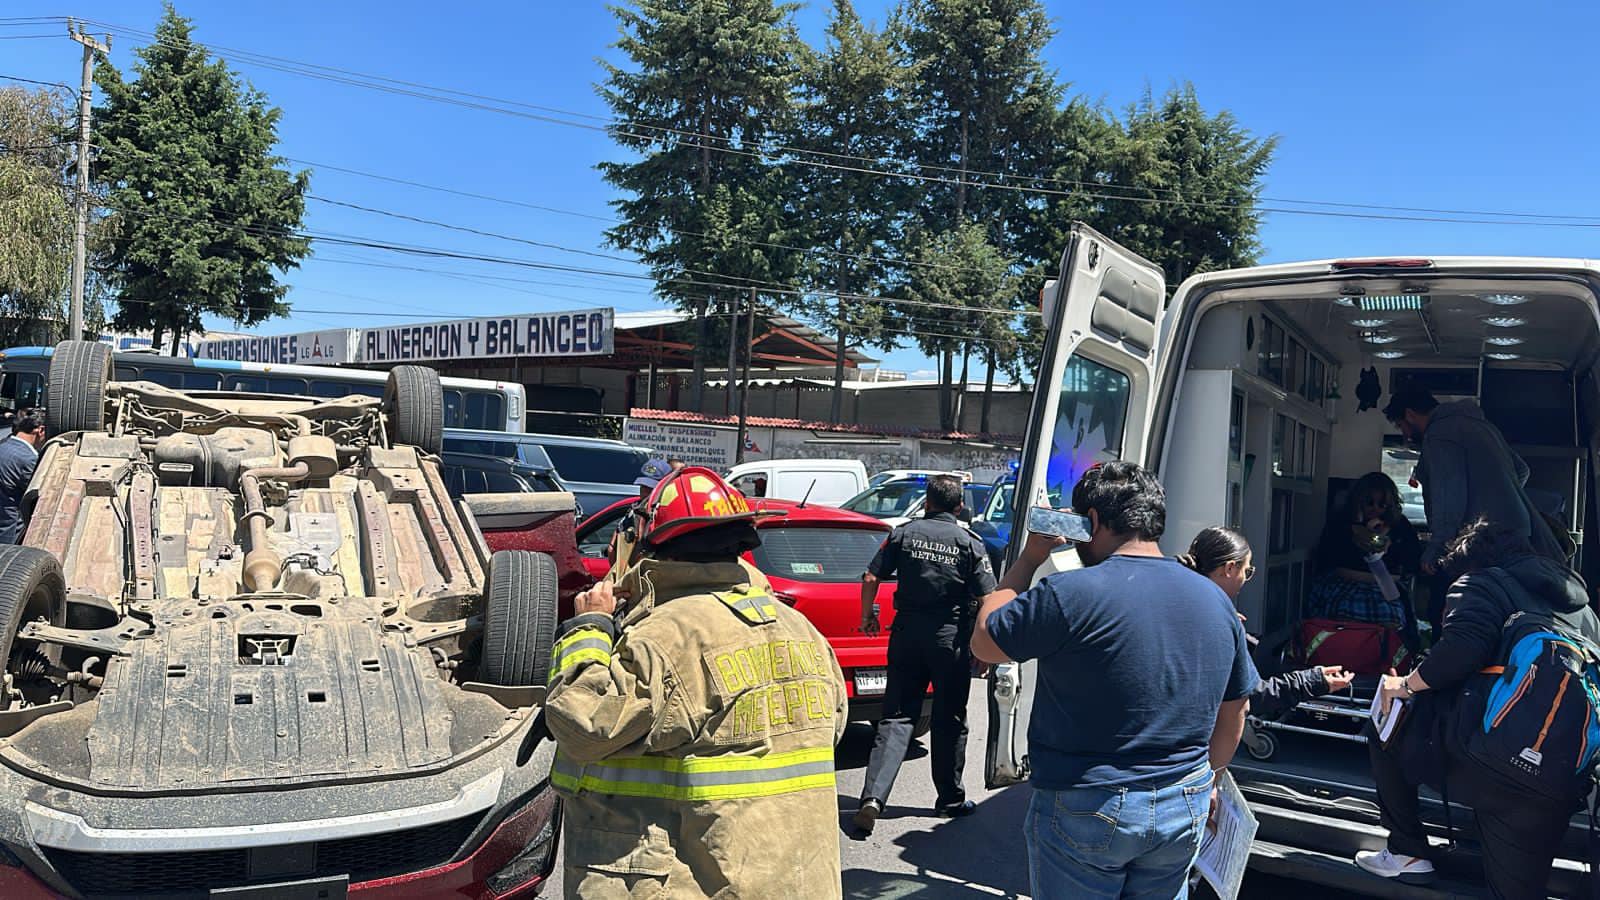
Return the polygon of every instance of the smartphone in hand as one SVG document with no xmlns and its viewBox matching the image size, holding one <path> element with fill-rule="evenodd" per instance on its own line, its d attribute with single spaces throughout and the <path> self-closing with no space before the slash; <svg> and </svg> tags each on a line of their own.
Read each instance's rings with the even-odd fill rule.
<svg viewBox="0 0 1600 900">
<path fill-rule="evenodd" d="M 1085 543 L 1091 540 L 1091 523 L 1087 516 L 1039 506 L 1029 508 L 1026 523 L 1027 532 L 1058 537 L 1072 542 Z"/>
</svg>

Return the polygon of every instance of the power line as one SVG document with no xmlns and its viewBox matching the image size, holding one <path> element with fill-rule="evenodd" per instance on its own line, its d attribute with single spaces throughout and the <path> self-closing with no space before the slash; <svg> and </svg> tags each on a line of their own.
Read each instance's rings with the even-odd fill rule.
<svg viewBox="0 0 1600 900">
<path fill-rule="evenodd" d="M 20 76 L 4 74 L 0 74 L 0 79 L 22 83 L 32 84 L 42 86 L 58 88 L 69 92 L 76 93 L 73 89 L 64 83 L 56 82 L 50 82 L 27 78 Z"/>
<path fill-rule="evenodd" d="M 812 160 L 794 159 L 799 164 L 844 171 L 971 187 L 983 187 L 1048 195 L 1166 205 L 1186 203 L 1233 208 L 1249 207 L 1264 213 L 1464 224 L 1503 224 L 1572 226 L 1574 222 L 1522 222 L 1432 217 L 1437 216 L 1473 216 L 1534 219 L 1556 219 L 1600 222 L 1600 216 L 1587 216 L 1394 206 L 1330 201 L 1261 197 L 1248 204 L 1236 201 L 1171 200 L 1107 193 L 1116 190 L 1183 195 L 1182 189 L 1135 186 L 1043 176 L 1022 176 L 1030 181 L 1073 185 L 1084 190 L 1063 191 L 971 179 L 1020 177 L 1007 174 L 777 145 L 768 150 L 750 150 L 713 146 L 705 141 L 733 142 L 731 138 L 644 123 L 626 122 L 599 116 L 258 53 L 189 41 L 182 43 L 160 41 L 153 32 L 96 21 L 100 27 L 180 48 L 197 47 L 220 51 L 268 69 L 432 101 L 522 117 L 568 126 L 619 134 L 644 141 L 656 139 L 626 129 L 641 128 L 703 142 L 692 146 L 766 160 L 783 153 L 806 154 L 878 165 L 888 162 L 911 168 L 957 173 L 957 180 L 882 169 L 826 164 Z M 1434 216 L 1343 213 L 1326 210 L 1300 210 L 1259 206 L 1260 201 L 1352 209 L 1367 209 L 1409 213 L 1428 213 Z M 601 121 L 609 124 L 593 125 L 520 112 L 507 106 Z"/>
<path fill-rule="evenodd" d="M 646 274 L 568 265 L 544 261 L 471 253 L 444 248 L 380 241 L 359 236 L 289 230 L 289 234 L 309 241 L 433 257 L 498 264 L 577 274 L 675 284 L 730 292 L 756 290 L 762 293 L 801 297 L 817 295 L 857 301 L 950 310 L 970 314 L 991 314 L 1013 316 L 1039 316 L 1038 311 L 963 306 L 865 294 L 822 292 L 809 292 L 783 284 L 687 269 L 690 274 L 737 279 L 737 283 L 670 276 L 664 278 Z M 182 217 L 157 212 L 114 207 L 102 202 L 101 207 L 131 214 L 190 223 L 201 222 L 228 225 L 261 234 L 271 234 L 269 230 L 224 221 L 211 217 Z M 590 255 L 601 255 L 575 248 L 569 248 L 476 229 L 463 229 L 477 234 Z M 450 224 L 413 219 L 450 228 Z"/>
</svg>

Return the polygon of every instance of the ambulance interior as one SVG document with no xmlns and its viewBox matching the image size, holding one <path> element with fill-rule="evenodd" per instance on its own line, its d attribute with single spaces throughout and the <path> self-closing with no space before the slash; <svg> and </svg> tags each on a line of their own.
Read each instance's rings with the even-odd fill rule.
<svg viewBox="0 0 1600 900">
<path fill-rule="evenodd" d="M 1560 516 L 1579 546 L 1574 563 L 1590 585 L 1600 584 L 1600 550 L 1583 546 L 1596 514 L 1590 448 L 1600 421 L 1600 387 L 1594 378 L 1600 339 L 1591 286 L 1559 280 L 1436 279 L 1331 280 L 1324 283 L 1226 288 L 1204 298 L 1190 342 L 1178 333 L 1172 352 L 1184 353 L 1178 385 L 1166 410 L 1165 452 L 1159 465 L 1169 507 L 1164 550 L 1183 553 L 1194 534 L 1210 524 L 1230 524 L 1243 530 L 1253 547 L 1256 574 L 1237 601 L 1250 633 L 1260 638 L 1256 659 L 1264 675 L 1281 670 L 1279 656 L 1295 634 L 1311 590 L 1316 546 L 1345 488 L 1367 472 L 1385 471 L 1400 487 L 1405 514 L 1426 534 L 1421 494 L 1408 484 L 1416 458 L 1380 412 L 1396 385 L 1410 379 L 1428 386 L 1441 403 L 1473 398 L 1529 466 L 1529 497 Z M 1243 749 L 1236 764 L 1287 777 L 1295 792 L 1350 798 L 1375 825 L 1365 747 L 1352 741 L 1289 733 L 1268 762 L 1249 759 Z M 1426 622 L 1426 585 L 1419 578 L 1408 591 L 1419 620 Z"/>
</svg>

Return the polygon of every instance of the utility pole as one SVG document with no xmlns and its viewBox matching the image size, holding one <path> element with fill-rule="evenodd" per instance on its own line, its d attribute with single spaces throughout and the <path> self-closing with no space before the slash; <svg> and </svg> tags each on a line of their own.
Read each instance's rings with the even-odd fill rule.
<svg viewBox="0 0 1600 900">
<path fill-rule="evenodd" d="M 84 336 L 83 310 L 86 276 L 86 244 L 89 210 L 89 146 L 91 135 L 92 74 L 95 52 L 110 53 L 111 36 L 106 34 L 103 43 L 88 35 L 81 24 L 68 20 L 69 36 L 83 46 L 81 84 L 79 102 L 79 136 L 77 151 L 76 221 L 68 339 L 79 340 Z"/>
<path fill-rule="evenodd" d="M 750 293 L 746 334 L 746 344 L 743 368 L 742 386 L 739 399 L 738 424 L 736 443 L 736 462 L 744 462 L 747 431 L 748 399 L 750 387 L 750 368 L 754 350 L 756 305 L 757 301 L 755 288 L 751 288 Z"/>
</svg>

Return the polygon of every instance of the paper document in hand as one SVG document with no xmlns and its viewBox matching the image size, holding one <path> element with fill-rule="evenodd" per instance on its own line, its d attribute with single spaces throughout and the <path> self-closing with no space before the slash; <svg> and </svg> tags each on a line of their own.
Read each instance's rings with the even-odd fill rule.
<svg viewBox="0 0 1600 900">
<path fill-rule="evenodd" d="M 1225 769 L 1215 781 L 1219 797 L 1215 821 L 1206 824 L 1195 867 L 1221 900 L 1236 900 L 1248 864 L 1251 845 L 1258 829 L 1258 823 L 1230 774 Z"/>
<path fill-rule="evenodd" d="M 1403 715 L 1404 700 L 1395 697 L 1387 711 L 1383 710 L 1381 705 L 1382 695 L 1381 691 L 1374 697 L 1369 716 L 1376 727 L 1378 737 L 1381 742 L 1388 742 Z"/>
</svg>

